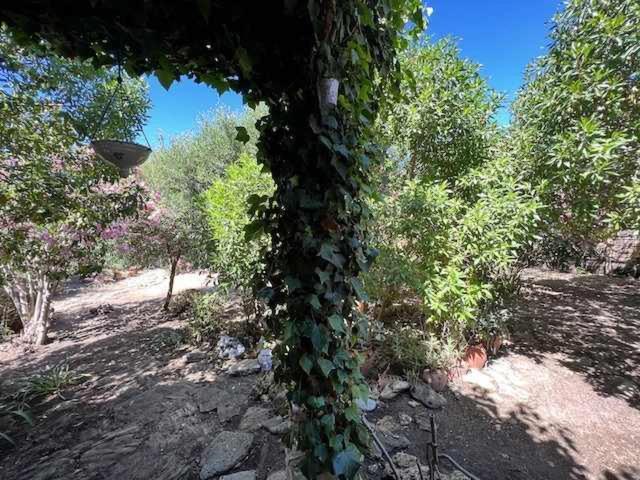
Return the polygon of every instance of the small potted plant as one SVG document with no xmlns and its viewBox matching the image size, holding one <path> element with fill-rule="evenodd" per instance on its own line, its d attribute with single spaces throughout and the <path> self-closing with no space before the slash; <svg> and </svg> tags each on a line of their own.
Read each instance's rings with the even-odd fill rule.
<svg viewBox="0 0 640 480">
<path fill-rule="evenodd" d="M 481 344 L 485 347 L 488 354 L 494 356 L 499 352 L 504 340 L 508 334 L 507 324 L 511 317 L 510 311 L 506 309 L 502 309 L 490 312 L 481 317 L 478 321 L 475 333 Z"/>
</svg>

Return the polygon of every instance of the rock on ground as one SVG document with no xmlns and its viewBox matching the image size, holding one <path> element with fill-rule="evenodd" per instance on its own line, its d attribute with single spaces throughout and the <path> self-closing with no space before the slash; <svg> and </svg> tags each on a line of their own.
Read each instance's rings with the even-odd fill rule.
<svg viewBox="0 0 640 480">
<path fill-rule="evenodd" d="M 207 355 L 206 352 L 198 351 L 194 351 L 192 352 L 188 352 L 185 356 L 185 362 L 188 363 L 193 363 L 202 361 L 207 359 Z"/>
<path fill-rule="evenodd" d="M 218 416 L 221 422 L 226 422 L 234 416 L 239 415 L 248 401 L 246 395 L 230 390 L 225 390 L 212 386 L 210 388 L 200 389 L 197 395 L 197 400 L 198 408 L 201 413 L 208 413 L 217 410 Z"/>
<path fill-rule="evenodd" d="M 274 472 L 267 477 L 267 480 L 287 480 L 287 476 L 285 471 L 283 470 L 282 470 Z"/>
<path fill-rule="evenodd" d="M 235 473 L 221 477 L 220 480 L 256 480 L 256 471 L 254 470 L 252 471 L 244 471 Z"/>
<path fill-rule="evenodd" d="M 243 376 L 255 374 L 261 372 L 261 367 L 257 359 L 246 359 L 238 362 L 232 365 L 228 370 L 228 374 L 232 376 Z"/>
<path fill-rule="evenodd" d="M 112 432 L 107 435 L 92 448 L 83 453 L 80 458 L 80 462 L 86 471 L 95 474 L 106 469 L 124 457 L 134 452 L 139 446 L 141 442 L 139 430 L 138 425 L 131 425 L 120 430 Z"/>
<path fill-rule="evenodd" d="M 242 419 L 240 425 L 240 430 L 254 432 L 258 430 L 272 418 L 272 413 L 270 409 L 253 406 L 248 409 Z"/>
<path fill-rule="evenodd" d="M 389 400 L 393 399 L 403 392 L 407 391 L 412 387 L 409 383 L 403 380 L 395 380 L 384 387 L 379 397 L 384 400 Z"/>
<path fill-rule="evenodd" d="M 277 435 L 281 435 L 287 433 L 290 429 L 291 426 L 289 420 L 284 418 L 280 416 L 277 416 L 270 419 L 263 424 L 263 426 L 269 433 Z"/>
<path fill-rule="evenodd" d="M 436 392 L 428 385 L 421 383 L 417 383 L 411 390 L 411 396 L 417 401 L 429 408 L 434 409 L 443 408 L 446 404 L 446 399 L 440 394 Z"/>
<path fill-rule="evenodd" d="M 213 439 L 212 444 L 203 451 L 201 457 L 201 462 L 200 480 L 209 480 L 215 476 L 228 471 L 240 463 L 249 453 L 253 440 L 253 434 L 242 432 L 237 432 L 223 431 Z"/>
<path fill-rule="evenodd" d="M 391 451 L 406 448 L 410 445 L 409 439 L 401 433 L 403 428 L 390 416 L 385 416 L 376 423 L 376 429 L 380 440 L 390 452 Z"/>
</svg>

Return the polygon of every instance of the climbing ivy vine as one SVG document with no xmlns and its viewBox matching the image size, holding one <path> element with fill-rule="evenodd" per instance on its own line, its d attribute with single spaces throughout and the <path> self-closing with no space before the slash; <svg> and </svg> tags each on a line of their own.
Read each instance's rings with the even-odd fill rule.
<svg viewBox="0 0 640 480">
<path fill-rule="evenodd" d="M 295 433 L 299 448 L 311 453 L 305 457 L 304 471 L 309 479 L 326 470 L 351 478 L 357 470 L 369 439 L 354 400 L 369 394 L 360 371 L 360 357 L 352 350 L 361 326 L 353 309 L 355 300 L 366 300 L 358 273 L 368 269 L 374 253 L 368 244 L 361 220 L 369 214 L 360 194 L 368 188 L 368 167 L 376 147 L 368 142 L 376 113 L 376 75 L 380 72 L 388 73 L 395 66 L 393 52 L 399 40 L 376 28 L 387 2 L 377 2 L 378 9 L 371 10 L 361 2 L 343 2 L 322 10 L 320 2 L 311 2 L 315 7 L 310 11 L 316 40 L 311 66 L 300 90 L 305 93 L 294 104 L 272 105 L 268 119 L 261 125 L 260 160 L 271 169 L 277 184 L 276 197 L 270 205 L 257 208 L 263 215 L 263 225 L 271 235 L 272 242 L 269 260 L 269 286 L 263 291 L 270 305 L 272 326 L 282 339 L 277 350 L 282 361 L 278 375 L 291 386 L 290 401 L 303 407 L 306 418 Z M 336 106 L 326 96 L 333 83 L 340 90 Z M 414 4 L 417 25 L 421 25 L 420 10 Z M 402 18 L 390 18 L 392 22 L 400 22 Z"/>
<path fill-rule="evenodd" d="M 91 58 L 98 64 L 112 64 L 119 58 L 130 73 L 154 72 L 165 87 L 184 74 L 224 92 L 228 87 L 242 93 L 250 106 L 264 101 L 270 112 L 259 121 L 258 160 L 271 171 L 277 189 L 272 199 L 257 196 L 250 198 L 252 209 L 259 217 L 250 230 L 267 232 L 271 239 L 264 293 L 270 308 L 269 323 L 280 340 L 278 351 L 281 362 L 276 375 L 290 386 L 289 399 L 300 407 L 304 418 L 293 431 L 291 443 L 305 452 L 302 470 L 309 479 L 330 472 L 337 477 L 354 478 L 369 440 L 354 400 L 368 393 L 359 370 L 360 360 L 352 348 L 361 326 L 353 311 L 355 301 L 365 295 L 358 274 L 367 269 L 375 253 L 368 246 L 362 220 L 369 214 L 360 196 L 368 191 L 368 167 L 376 150 L 371 133 L 382 83 L 397 82 L 397 53 L 424 29 L 423 3 L 419 0 L 286 0 L 282 3 L 241 1 L 233 2 L 194 1 L 191 10 L 179 2 L 164 0 L 146 1 L 142 11 L 133 11 L 128 1 L 95 0 L 90 2 L 28 0 L 0 9 L 0 21 L 6 22 L 27 42 L 46 38 L 61 54 Z M 75 16 L 68 18 L 66 12 L 72 8 Z"/>
</svg>

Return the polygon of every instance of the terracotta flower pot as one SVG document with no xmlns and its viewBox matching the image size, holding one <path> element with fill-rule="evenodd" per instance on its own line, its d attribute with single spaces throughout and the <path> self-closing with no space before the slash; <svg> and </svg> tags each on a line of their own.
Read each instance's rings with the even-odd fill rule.
<svg viewBox="0 0 640 480">
<path fill-rule="evenodd" d="M 480 344 L 476 345 L 471 345 L 466 348 L 463 358 L 463 360 L 466 364 L 468 368 L 480 369 L 484 367 L 487 361 L 487 352 L 484 346 Z"/>
</svg>

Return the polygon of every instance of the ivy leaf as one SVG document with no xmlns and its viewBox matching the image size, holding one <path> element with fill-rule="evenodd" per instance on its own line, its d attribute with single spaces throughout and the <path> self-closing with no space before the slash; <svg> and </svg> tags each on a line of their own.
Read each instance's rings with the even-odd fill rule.
<svg viewBox="0 0 640 480">
<path fill-rule="evenodd" d="M 302 286 L 301 282 L 298 278 L 290 276 L 286 276 L 284 280 L 287 287 L 290 293 L 294 292 L 294 291 Z"/>
<path fill-rule="evenodd" d="M 327 458 L 328 454 L 328 450 L 324 444 L 317 444 L 314 448 L 313 452 L 315 457 L 321 462 L 324 462 Z"/>
<path fill-rule="evenodd" d="M 332 414 L 326 414 L 321 418 L 320 422 L 325 428 L 326 431 L 333 431 L 335 426 L 335 416 Z"/>
<path fill-rule="evenodd" d="M 358 299 L 362 301 L 367 302 L 369 301 L 369 298 L 364 288 L 362 281 L 358 278 L 350 278 L 350 282 L 355 292 Z"/>
<path fill-rule="evenodd" d="M 253 240 L 258 238 L 263 231 L 263 226 L 261 221 L 258 220 L 251 222 L 244 227 L 244 231 L 245 241 L 250 242 Z"/>
<path fill-rule="evenodd" d="M 299 362 L 300 367 L 309 375 L 313 366 L 313 362 L 309 356 L 305 354 L 301 358 Z"/>
<path fill-rule="evenodd" d="M 338 268 L 342 268 L 345 260 L 343 256 L 337 252 L 336 246 L 329 242 L 324 242 L 321 247 L 320 251 L 318 255 Z"/>
<path fill-rule="evenodd" d="M 320 304 L 318 296 L 314 294 L 312 294 L 307 297 L 308 299 L 309 304 L 318 312 L 321 308 L 321 304 Z"/>
<path fill-rule="evenodd" d="M 166 69 L 160 69 L 153 72 L 162 86 L 168 91 L 175 78 L 174 74 L 170 70 Z"/>
<path fill-rule="evenodd" d="M 326 403 L 324 397 L 318 396 L 310 396 L 307 401 L 307 405 L 315 409 L 320 409 L 325 406 Z"/>
<path fill-rule="evenodd" d="M 318 276 L 320 280 L 321 285 L 327 283 L 330 279 L 331 275 L 332 274 L 324 270 L 320 270 L 319 268 L 316 268 L 316 273 Z"/>
<path fill-rule="evenodd" d="M 322 329 L 325 327 L 321 327 L 317 325 L 314 325 L 311 335 L 311 339 L 314 349 L 321 352 L 326 353 L 328 345 L 328 336 L 325 330 Z"/>
<path fill-rule="evenodd" d="M 221 75 L 217 73 L 207 73 L 199 76 L 200 80 L 210 86 L 216 89 L 217 93 L 220 95 L 224 94 L 225 92 L 229 90 L 229 86 L 227 80 Z"/>
<path fill-rule="evenodd" d="M 344 333 L 345 333 L 344 321 L 342 317 L 343 316 L 337 315 L 339 314 L 334 314 L 330 316 L 329 315 L 328 320 L 330 325 L 333 330 L 337 332 Z"/>
<path fill-rule="evenodd" d="M 360 419 L 358 407 L 354 403 L 344 410 L 345 417 L 350 421 L 353 422 L 359 422 Z"/>
<path fill-rule="evenodd" d="M 252 65 L 251 60 L 247 52 L 243 47 L 238 47 L 235 52 L 235 56 L 242 72 L 246 77 L 250 76 L 252 69 Z"/>
<path fill-rule="evenodd" d="M 241 126 L 236 126 L 237 134 L 235 140 L 245 144 L 250 141 L 250 137 L 245 127 Z"/>
<path fill-rule="evenodd" d="M 344 145 L 343 144 L 339 144 L 339 145 L 334 146 L 334 150 L 338 153 L 339 153 L 346 158 L 348 158 L 350 153 L 349 149 Z"/>
<path fill-rule="evenodd" d="M 322 358 L 318 359 L 318 365 L 319 365 L 322 372 L 325 377 L 328 377 L 331 372 L 335 367 L 335 365 L 330 360 Z"/>
<path fill-rule="evenodd" d="M 344 450 L 334 455 L 332 463 L 333 468 L 333 472 L 336 477 L 354 478 L 361 465 L 363 457 L 361 453 L 353 444 L 349 444 L 349 446 Z"/>
</svg>

